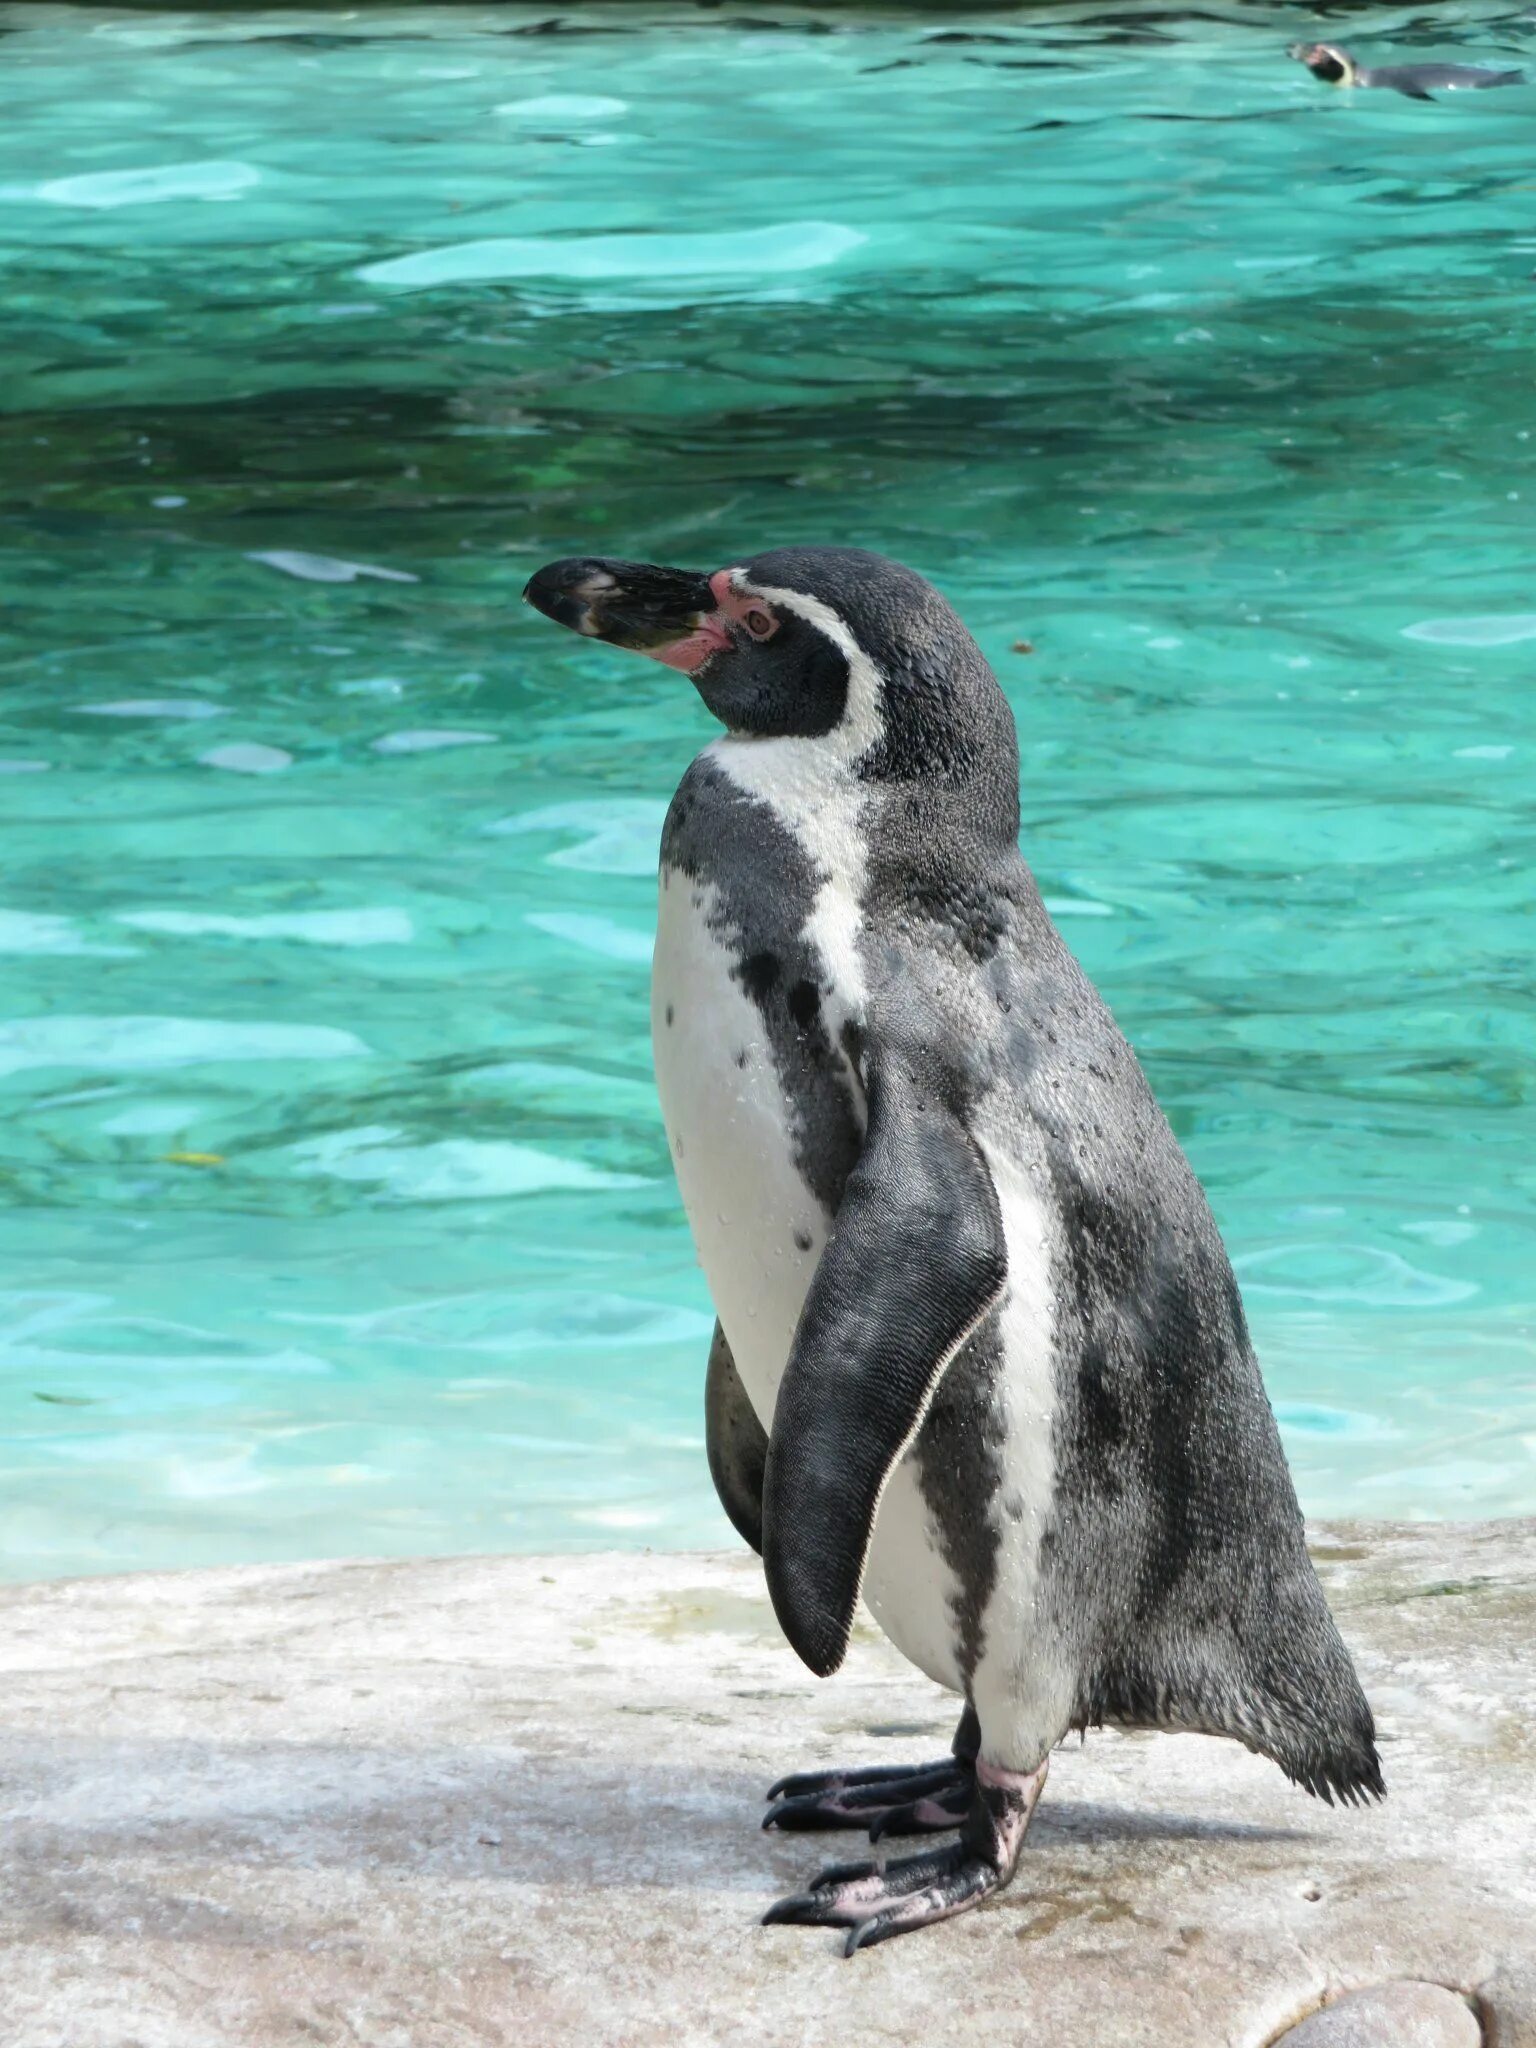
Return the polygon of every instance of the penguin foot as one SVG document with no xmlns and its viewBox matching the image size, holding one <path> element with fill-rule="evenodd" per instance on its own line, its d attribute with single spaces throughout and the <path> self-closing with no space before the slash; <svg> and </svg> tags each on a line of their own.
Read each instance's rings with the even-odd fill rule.
<svg viewBox="0 0 1536 2048">
<path fill-rule="evenodd" d="M 1027 1775 L 977 1763 L 973 1795 L 956 1843 L 890 1862 L 834 1865 L 821 1873 L 804 1892 L 778 1901 L 764 1916 L 763 1924 L 838 1925 L 848 1927 L 843 1954 L 850 1956 L 860 1949 L 963 1912 L 1006 1884 L 1014 1872 L 1028 1824 L 1046 1777 L 1046 1762 Z"/>
<path fill-rule="evenodd" d="M 866 1828 L 872 1843 L 884 1835 L 954 1830 L 962 1824 L 974 1794 L 974 1771 L 970 1760 L 952 1756 L 925 1765 L 864 1768 L 790 1774 L 774 1783 L 767 1796 L 772 1803 L 761 1825 L 791 1831 L 843 1828 Z"/>
</svg>

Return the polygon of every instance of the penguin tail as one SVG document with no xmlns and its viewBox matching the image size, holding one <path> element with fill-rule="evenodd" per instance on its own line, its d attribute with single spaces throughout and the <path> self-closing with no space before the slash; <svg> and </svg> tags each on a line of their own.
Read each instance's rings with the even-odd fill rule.
<svg viewBox="0 0 1536 2048">
<path fill-rule="evenodd" d="M 1275 1762 L 1292 1781 L 1327 1804 L 1363 1805 L 1387 1796 L 1373 1716 L 1350 1659 L 1324 1609 L 1316 1615 L 1307 1656 L 1269 1656 L 1254 1688 L 1253 1703 L 1258 1709 L 1248 1739 Z"/>
<path fill-rule="evenodd" d="M 1267 1579 L 1255 1571 L 1244 1583 L 1254 1597 L 1249 1608 L 1206 1633 L 1180 1630 L 1169 1640 L 1139 1643 L 1128 1655 L 1118 1647 L 1086 1672 L 1069 1726 L 1159 1727 L 1229 1737 L 1273 1761 L 1291 1781 L 1328 1804 L 1363 1805 L 1386 1797 L 1372 1711 L 1303 1551 L 1299 1571 Z"/>
<path fill-rule="evenodd" d="M 1300 1755 L 1277 1754 L 1274 1758 L 1292 1781 L 1328 1805 L 1360 1806 L 1385 1799 L 1386 1787 L 1367 1712 L 1367 1728 L 1361 1733 Z"/>
</svg>

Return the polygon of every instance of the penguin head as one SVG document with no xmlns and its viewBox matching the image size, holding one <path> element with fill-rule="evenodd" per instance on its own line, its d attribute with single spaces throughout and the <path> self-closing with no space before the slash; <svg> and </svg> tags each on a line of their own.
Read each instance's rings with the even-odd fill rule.
<svg viewBox="0 0 1536 2048">
<path fill-rule="evenodd" d="M 1290 57 L 1305 64 L 1314 76 L 1323 82 L 1343 86 L 1353 85 L 1356 81 L 1358 67 L 1349 53 L 1340 46 L 1324 43 L 1305 44 L 1297 43 L 1290 46 L 1288 53 Z"/>
<path fill-rule="evenodd" d="M 709 710 L 736 736 L 827 740 L 863 779 L 968 781 L 994 767 L 1016 791 L 1017 749 L 1011 712 L 976 643 L 943 597 L 917 573 L 875 553 L 837 546 L 775 549 L 707 574 L 614 560 L 578 559 L 556 562 L 536 572 L 524 591 L 525 600 L 554 621 L 595 638 L 645 654 L 689 675 Z"/>
<path fill-rule="evenodd" d="M 584 634 L 645 655 L 690 675 L 709 709 L 731 730 L 765 737 L 822 735 L 834 729 L 846 712 L 849 677 L 846 650 L 822 630 L 824 624 L 785 602 L 788 592 L 760 588 L 745 566 L 706 574 L 626 561 L 578 559 L 554 563 L 537 572 L 524 590 L 524 600 L 549 617 Z"/>
</svg>

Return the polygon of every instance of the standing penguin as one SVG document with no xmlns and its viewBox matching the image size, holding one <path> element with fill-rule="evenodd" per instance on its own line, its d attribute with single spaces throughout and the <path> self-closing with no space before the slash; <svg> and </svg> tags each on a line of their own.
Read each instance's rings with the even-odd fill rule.
<svg viewBox="0 0 1536 2048">
<path fill-rule="evenodd" d="M 1202 1191 L 1124 1038 L 1053 926 L 1018 849 L 1018 752 L 1012 712 L 978 648 L 945 600 L 916 573 L 862 550 L 778 549 L 708 576 L 621 561 L 563 560 L 536 573 L 524 595 L 552 620 L 685 672 L 725 730 L 685 773 L 664 826 L 652 1004 L 656 1073 L 677 1178 L 718 1314 L 705 1397 L 711 1471 L 733 1524 L 761 1553 L 778 1621 L 803 1661 L 824 1676 L 842 1663 L 860 1595 L 902 1654 L 965 1701 L 951 1756 L 926 1767 L 801 1773 L 773 1786 L 765 1826 L 959 1833 L 956 1841 L 901 1860 L 832 1867 L 766 1918 L 848 1927 L 846 1952 L 966 1909 L 1010 1879 L 1055 1743 L 1091 1723 L 1232 1735 L 1325 1800 L 1383 1793 L 1371 1714 L 1323 1599 L 1231 1269 Z"/>
</svg>

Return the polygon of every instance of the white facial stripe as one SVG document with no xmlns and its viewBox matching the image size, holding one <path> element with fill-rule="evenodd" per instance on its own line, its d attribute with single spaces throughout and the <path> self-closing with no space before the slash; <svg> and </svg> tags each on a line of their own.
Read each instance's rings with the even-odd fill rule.
<svg viewBox="0 0 1536 2048">
<path fill-rule="evenodd" d="M 883 708 L 884 678 L 837 613 L 821 600 L 801 592 L 747 583 L 740 568 L 730 570 L 732 586 L 742 597 L 756 597 L 809 623 L 844 654 L 849 674 L 848 696 L 843 719 L 818 745 L 834 747 L 851 764 L 880 740 L 884 731 Z"/>
<path fill-rule="evenodd" d="M 849 669 L 848 697 L 842 721 L 827 735 L 762 737 L 728 733 L 705 751 L 739 787 L 766 802 L 802 846 L 822 878 L 806 929 L 821 957 L 831 988 L 825 994 L 828 1027 L 835 1041 L 848 1018 L 861 1023 L 867 993 L 859 945 L 867 851 L 862 814 L 876 794 L 854 774 L 855 763 L 883 737 L 883 677 L 832 607 L 802 592 L 752 584 L 739 567 L 728 571 L 733 591 L 743 598 L 755 598 L 805 621 L 841 651 Z"/>
</svg>

